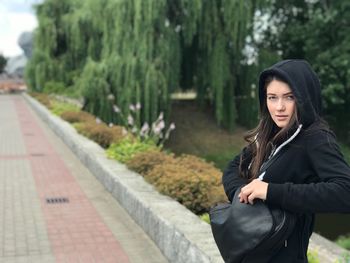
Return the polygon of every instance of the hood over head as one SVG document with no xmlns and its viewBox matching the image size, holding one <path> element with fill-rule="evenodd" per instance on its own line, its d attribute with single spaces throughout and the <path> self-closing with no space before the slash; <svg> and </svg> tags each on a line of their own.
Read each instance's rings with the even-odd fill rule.
<svg viewBox="0 0 350 263">
<path fill-rule="evenodd" d="M 299 118 L 305 129 L 313 123 L 318 120 L 322 110 L 321 99 L 321 91 L 320 82 L 317 75 L 312 69 L 308 62 L 303 60 L 290 59 L 292 60 L 284 60 L 277 63 L 262 72 L 259 79 L 259 98 L 261 111 L 263 103 L 266 99 L 265 81 L 267 77 L 272 75 L 288 83 L 296 99 Z"/>
</svg>

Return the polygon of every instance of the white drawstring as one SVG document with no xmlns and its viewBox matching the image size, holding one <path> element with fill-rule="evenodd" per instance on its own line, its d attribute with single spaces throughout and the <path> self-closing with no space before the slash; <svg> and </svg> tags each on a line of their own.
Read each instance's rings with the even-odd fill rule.
<svg viewBox="0 0 350 263">
<path fill-rule="evenodd" d="M 302 124 L 300 124 L 298 128 L 294 134 L 287 140 L 278 147 L 274 152 L 271 157 L 271 158 L 279 152 L 283 147 L 289 143 L 300 133 L 302 126 Z M 259 174 L 258 180 L 261 180 L 262 181 L 266 172 L 265 170 L 260 176 Z"/>
</svg>

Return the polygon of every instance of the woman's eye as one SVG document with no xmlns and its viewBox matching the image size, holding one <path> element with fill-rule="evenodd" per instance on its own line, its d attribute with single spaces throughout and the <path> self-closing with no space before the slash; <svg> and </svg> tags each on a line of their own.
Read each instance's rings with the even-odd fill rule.
<svg viewBox="0 0 350 263">
<path fill-rule="evenodd" d="M 278 97 L 275 96 L 268 96 L 268 100 L 274 100 Z"/>
<path fill-rule="evenodd" d="M 290 100 L 294 100 L 294 96 L 291 95 L 286 97 L 288 98 L 286 99 Z"/>
</svg>

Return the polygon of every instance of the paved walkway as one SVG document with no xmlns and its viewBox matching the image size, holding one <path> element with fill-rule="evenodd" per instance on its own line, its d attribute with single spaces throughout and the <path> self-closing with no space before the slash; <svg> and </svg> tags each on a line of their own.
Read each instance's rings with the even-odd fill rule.
<svg viewBox="0 0 350 263">
<path fill-rule="evenodd" d="M 20 95 L 0 95 L 0 102 L 0 262 L 85 262 L 154 263 L 163 263 L 168 262 L 159 250 L 143 231 L 128 215 L 125 211 L 89 172 L 60 140 L 45 125 L 33 112 Z"/>
</svg>

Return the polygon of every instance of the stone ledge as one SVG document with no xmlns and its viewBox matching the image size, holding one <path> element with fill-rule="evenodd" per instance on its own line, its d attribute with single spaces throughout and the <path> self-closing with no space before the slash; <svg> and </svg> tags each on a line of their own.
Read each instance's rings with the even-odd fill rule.
<svg viewBox="0 0 350 263">
<path fill-rule="evenodd" d="M 127 169 L 125 165 L 121 164 L 116 161 L 107 159 L 104 150 L 97 144 L 78 134 L 70 124 L 55 116 L 42 105 L 26 94 L 22 94 L 37 113 L 49 126 L 67 145 L 78 157 L 81 161 L 104 186 L 153 240 L 170 262 L 183 263 L 202 263 L 206 262 L 219 263 L 223 262 L 214 240 L 212 236 L 210 226 L 201 220 L 197 216 L 180 204 L 169 197 L 160 194 L 138 174 Z M 321 263 L 331 262 L 333 263 L 342 258 L 348 251 L 317 234 L 313 233 L 310 242 L 309 248 L 316 253 L 319 258 Z"/>
</svg>

